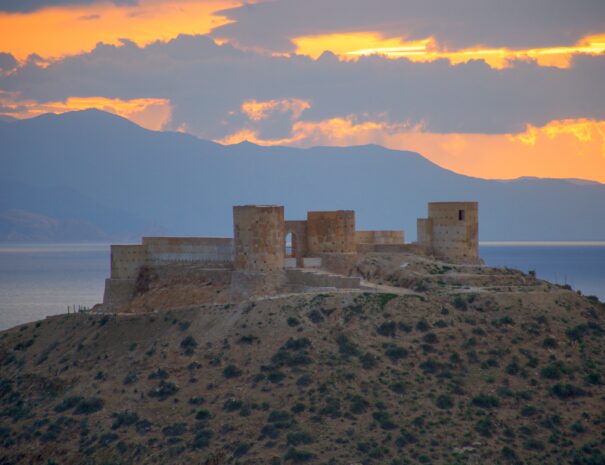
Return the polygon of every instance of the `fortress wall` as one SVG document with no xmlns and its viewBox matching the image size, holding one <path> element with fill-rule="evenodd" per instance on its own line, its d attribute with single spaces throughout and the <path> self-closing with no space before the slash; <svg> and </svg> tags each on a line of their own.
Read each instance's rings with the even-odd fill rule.
<svg viewBox="0 0 605 465">
<path fill-rule="evenodd" d="M 404 244 L 405 239 L 404 236 L 404 231 L 400 230 L 376 230 L 372 231 L 356 231 L 356 244 Z"/>
<path fill-rule="evenodd" d="M 358 244 L 357 247 L 358 253 L 387 253 L 391 254 L 402 253 L 406 253 L 423 254 L 422 249 L 424 249 L 417 244 Z"/>
<path fill-rule="evenodd" d="M 234 224 L 234 268 L 239 271 L 256 272 L 260 273 L 273 271 L 284 270 L 284 241 L 285 233 L 284 206 L 235 206 L 233 210 Z"/>
<path fill-rule="evenodd" d="M 356 253 L 355 222 L 355 211 L 345 210 L 334 211 L 308 212 L 307 217 L 307 239 L 308 255 L 315 256 L 325 253 Z"/>
<path fill-rule="evenodd" d="M 432 241 L 432 230 L 433 224 L 432 219 L 428 218 L 417 218 L 417 243 L 423 246 L 427 247 L 431 247 Z"/>
<path fill-rule="evenodd" d="M 141 245 L 111 245 L 111 273 L 110 275 L 112 279 L 137 279 L 139 268 L 146 262 L 146 253 L 145 248 Z"/>
<path fill-rule="evenodd" d="M 120 306 L 129 302 L 134 296 L 136 285 L 136 279 L 114 279 L 110 278 L 105 280 L 105 286 L 103 300 L 103 305 L 106 311 L 115 311 Z"/>
<path fill-rule="evenodd" d="M 164 262 L 199 262 L 217 266 L 223 266 L 233 262 L 233 239 L 227 238 L 180 237 L 144 237 L 142 242 L 147 252 L 147 259 L 149 264 L 160 264 Z"/>
<path fill-rule="evenodd" d="M 478 202 L 433 202 L 428 205 L 429 218 L 432 222 L 432 243 L 433 252 L 438 256 L 457 258 L 478 258 Z"/>
</svg>

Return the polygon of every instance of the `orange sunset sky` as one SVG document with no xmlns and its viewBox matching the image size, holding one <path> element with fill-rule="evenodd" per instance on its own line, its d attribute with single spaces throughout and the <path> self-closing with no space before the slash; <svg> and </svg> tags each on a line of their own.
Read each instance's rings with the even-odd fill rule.
<svg viewBox="0 0 605 465">
<path fill-rule="evenodd" d="M 9 0 L 0 2 L 0 114 L 24 119 L 48 112 L 57 113 L 94 107 L 117 114 L 150 129 L 179 131 L 228 144 L 245 140 L 264 145 L 353 145 L 375 143 L 391 148 L 417 151 L 437 164 L 457 172 L 484 178 L 512 178 L 527 176 L 588 179 L 605 183 L 605 1 L 536 0 L 531 6 L 514 1 L 501 12 L 503 2 L 467 0 L 448 3 L 452 11 L 437 10 L 432 2 L 384 0 L 348 3 L 343 0 L 246 2 L 219 0 L 163 0 L 79 1 Z"/>
</svg>

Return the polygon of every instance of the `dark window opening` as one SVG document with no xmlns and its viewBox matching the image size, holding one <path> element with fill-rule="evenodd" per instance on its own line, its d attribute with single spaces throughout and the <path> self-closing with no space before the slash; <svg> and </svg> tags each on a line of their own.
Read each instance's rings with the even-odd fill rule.
<svg viewBox="0 0 605 465">
<path fill-rule="evenodd" d="M 462 221 L 465 219 L 465 211 L 463 210 L 459 210 L 458 213 L 458 218 L 461 222 Z"/>
</svg>

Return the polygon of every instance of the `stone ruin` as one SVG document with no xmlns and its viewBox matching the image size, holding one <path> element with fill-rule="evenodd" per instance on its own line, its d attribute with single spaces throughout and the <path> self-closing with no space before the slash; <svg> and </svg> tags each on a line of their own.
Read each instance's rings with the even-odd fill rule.
<svg viewBox="0 0 605 465">
<path fill-rule="evenodd" d="M 307 220 L 285 221 L 283 206 L 246 205 L 233 207 L 233 238 L 198 237 L 143 237 L 140 245 L 111 245 L 111 276 L 106 280 L 103 307 L 106 311 L 115 311 L 132 300 L 139 293 L 150 270 L 178 270 L 178 265 L 194 264 L 197 272 L 227 287 L 234 301 L 256 296 L 264 296 L 287 292 L 300 292 L 309 288 L 361 288 L 361 280 L 353 271 L 360 254 L 375 252 L 386 253 L 408 252 L 425 254 L 460 262 L 478 262 L 478 206 L 476 202 L 429 203 L 428 219 L 418 219 L 418 243 L 406 244 L 403 230 L 357 231 L 355 224 L 355 211 L 349 210 L 307 212 Z"/>
</svg>

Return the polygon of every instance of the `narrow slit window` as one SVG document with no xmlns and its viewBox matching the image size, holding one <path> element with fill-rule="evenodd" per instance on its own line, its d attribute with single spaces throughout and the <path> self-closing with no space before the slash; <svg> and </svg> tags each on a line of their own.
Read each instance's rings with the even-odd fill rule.
<svg viewBox="0 0 605 465">
<path fill-rule="evenodd" d="M 465 218 L 465 211 L 463 210 L 459 210 L 458 213 L 458 217 L 459 221 L 463 221 Z"/>
</svg>

